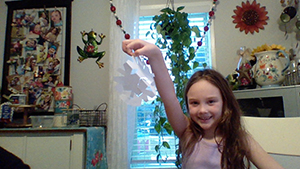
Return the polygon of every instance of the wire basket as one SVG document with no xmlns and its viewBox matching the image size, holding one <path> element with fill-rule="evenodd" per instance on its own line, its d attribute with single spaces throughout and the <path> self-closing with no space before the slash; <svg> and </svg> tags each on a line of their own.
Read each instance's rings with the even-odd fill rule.
<svg viewBox="0 0 300 169">
<path fill-rule="evenodd" d="M 79 116 L 80 126 L 84 126 L 88 127 L 95 126 L 106 126 L 107 121 L 106 116 L 107 105 L 106 103 L 102 103 L 94 110 L 86 110 L 80 109 L 79 112 Z"/>
</svg>

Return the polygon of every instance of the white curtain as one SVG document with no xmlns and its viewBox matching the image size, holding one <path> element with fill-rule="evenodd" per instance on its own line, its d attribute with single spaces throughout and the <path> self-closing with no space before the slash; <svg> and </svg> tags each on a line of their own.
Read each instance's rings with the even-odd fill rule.
<svg viewBox="0 0 300 169">
<path fill-rule="evenodd" d="M 120 99 L 119 95 L 115 89 L 115 83 L 113 78 L 121 75 L 118 71 L 119 68 L 124 69 L 123 65 L 128 58 L 125 53 L 123 53 L 121 46 L 124 39 L 124 34 L 121 30 L 119 26 L 116 25 L 116 21 L 115 16 L 111 13 L 110 34 L 110 47 L 109 51 L 110 55 L 109 67 L 110 75 L 110 87 L 109 106 L 107 116 L 108 116 L 107 133 L 107 151 L 108 169 L 120 169 L 129 168 L 130 164 L 131 138 L 133 138 L 135 113 L 133 112 L 134 108 L 128 106 Z M 139 0 L 114 0 L 112 1 L 116 9 L 116 14 L 122 22 L 122 25 L 125 31 L 130 34 L 132 40 L 137 35 L 139 10 Z"/>
</svg>

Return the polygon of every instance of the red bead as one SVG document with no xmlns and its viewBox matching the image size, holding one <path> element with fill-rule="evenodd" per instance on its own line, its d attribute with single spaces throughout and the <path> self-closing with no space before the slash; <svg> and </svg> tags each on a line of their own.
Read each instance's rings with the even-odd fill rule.
<svg viewBox="0 0 300 169">
<path fill-rule="evenodd" d="M 206 27 L 205 25 L 204 30 L 206 33 L 209 29 L 209 27 L 207 26 Z"/>
<path fill-rule="evenodd" d="M 210 17 L 214 16 L 214 11 L 210 11 L 209 14 Z"/>
<path fill-rule="evenodd" d="M 116 7 L 115 6 L 111 6 L 110 10 L 113 12 L 117 11 L 116 10 Z"/>
<path fill-rule="evenodd" d="M 148 64 L 150 64 L 148 59 L 147 61 L 146 59 L 146 64 L 150 65 Z"/>
<path fill-rule="evenodd" d="M 197 45 L 200 46 L 202 46 L 202 41 L 198 41 Z"/>
<path fill-rule="evenodd" d="M 125 39 L 130 39 L 130 35 L 129 34 L 125 34 Z"/>
<path fill-rule="evenodd" d="M 117 20 L 116 23 L 117 25 L 121 25 L 122 23 L 122 21 L 121 20 Z"/>
</svg>

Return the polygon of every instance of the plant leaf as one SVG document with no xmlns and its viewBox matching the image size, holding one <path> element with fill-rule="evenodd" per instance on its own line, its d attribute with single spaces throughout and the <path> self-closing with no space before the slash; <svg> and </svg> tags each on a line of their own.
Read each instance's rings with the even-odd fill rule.
<svg viewBox="0 0 300 169">
<path fill-rule="evenodd" d="M 154 37 L 154 33 L 152 33 L 151 36 L 152 39 L 156 39 Z"/>
<path fill-rule="evenodd" d="M 148 30 L 145 36 L 147 37 L 151 32 L 149 31 Z"/>
<path fill-rule="evenodd" d="M 163 144 L 163 147 L 170 149 L 170 146 L 168 142 L 164 141 L 163 140 L 162 146 Z"/>
<path fill-rule="evenodd" d="M 171 8 L 167 7 L 168 8 L 165 8 L 161 10 L 160 11 L 160 12 L 165 13 L 171 14 L 173 11 Z"/>
<path fill-rule="evenodd" d="M 162 29 L 161 25 L 158 24 L 155 28 L 158 34 L 159 33 L 160 34 Z"/>
<path fill-rule="evenodd" d="M 160 146 L 158 145 L 155 146 L 155 151 L 158 152 L 159 152 Z"/>
<path fill-rule="evenodd" d="M 183 6 L 181 6 L 177 8 L 177 12 L 178 12 L 184 9 L 186 7 Z"/>
<path fill-rule="evenodd" d="M 154 129 L 155 129 L 157 133 L 161 133 L 162 128 L 160 124 L 158 122 L 156 125 L 155 123 Z"/>
<path fill-rule="evenodd" d="M 160 122 L 159 120 L 160 125 L 163 125 L 167 120 L 167 118 L 165 117 L 160 117 Z"/>
<path fill-rule="evenodd" d="M 199 62 L 193 62 L 193 69 L 197 68 L 199 66 Z"/>
<path fill-rule="evenodd" d="M 200 37 L 201 36 L 200 33 L 201 32 L 198 26 L 192 26 L 191 30 L 194 32 L 196 37 Z"/>
<path fill-rule="evenodd" d="M 166 122 L 163 127 L 167 132 L 170 136 L 171 135 L 173 131 L 173 129 L 170 124 L 169 122 Z"/>
<path fill-rule="evenodd" d="M 159 159 L 161 156 L 159 153 L 156 157 L 157 163 L 159 163 Z"/>
</svg>

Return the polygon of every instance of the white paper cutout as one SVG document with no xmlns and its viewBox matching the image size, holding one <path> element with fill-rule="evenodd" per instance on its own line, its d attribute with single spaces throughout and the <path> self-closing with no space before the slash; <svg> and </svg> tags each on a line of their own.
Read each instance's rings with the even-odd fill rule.
<svg viewBox="0 0 300 169">
<path fill-rule="evenodd" d="M 121 69 L 117 69 L 123 76 L 114 77 L 114 80 L 118 83 L 116 86 L 116 90 L 121 93 L 120 94 L 120 98 L 124 101 L 129 105 L 136 106 L 140 106 L 142 101 L 142 100 L 147 101 L 148 101 L 148 97 L 153 98 L 156 94 L 156 89 L 154 80 L 153 75 L 145 63 L 141 61 L 140 57 L 136 57 L 129 60 L 127 60 L 123 65 L 125 70 Z"/>
</svg>

